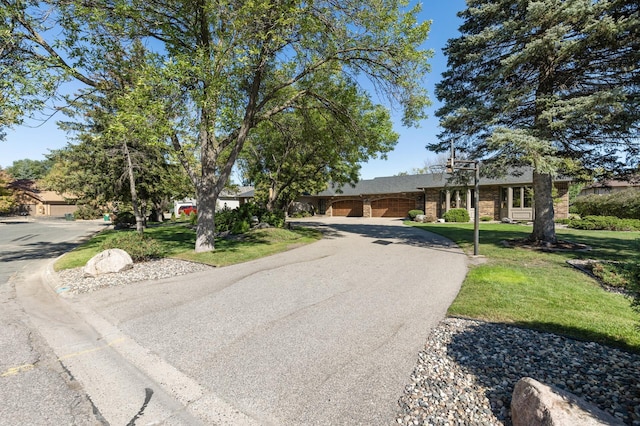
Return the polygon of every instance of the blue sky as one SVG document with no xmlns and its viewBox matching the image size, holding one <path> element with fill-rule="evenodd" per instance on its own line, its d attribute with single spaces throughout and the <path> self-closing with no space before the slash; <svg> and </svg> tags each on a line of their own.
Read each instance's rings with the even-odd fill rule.
<svg viewBox="0 0 640 426">
<path fill-rule="evenodd" d="M 434 95 L 434 86 L 441 79 L 441 74 L 446 68 L 446 59 L 441 51 L 447 40 L 458 35 L 458 28 L 461 22 L 456 16 L 457 12 L 463 10 L 465 6 L 464 0 L 424 0 L 420 18 L 432 21 L 430 35 L 424 47 L 434 49 L 434 57 L 430 60 L 432 71 L 425 78 L 427 88 L 433 103 L 428 112 L 429 118 L 423 122 L 419 128 L 405 128 L 400 125 L 399 116 L 394 119 L 394 129 L 400 136 L 399 141 L 394 150 L 387 155 L 387 160 L 375 159 L 363 164 L 360 178 L 369 179 L 380 176 L 389 176 L 424 166 L 425 161 L 434 161 L 435 154 L 428 152 L 425 147 L 428 143 L 435 141 L 439 132 L 437 119 L 434 114 L 439 105 Z M 30 121 L 24 126 L 7 131 L 7 139 L 0 143 L 0 167 L 5 168 L 9 166 L 16 160 L 28 158 L 41 161 L 50 150 L 61 148 L 67 144 L 67 134 L 57 129 L 55 120 L 65 118 L 60 116 L 43 123 L 39 121 Z"/>
</svg>

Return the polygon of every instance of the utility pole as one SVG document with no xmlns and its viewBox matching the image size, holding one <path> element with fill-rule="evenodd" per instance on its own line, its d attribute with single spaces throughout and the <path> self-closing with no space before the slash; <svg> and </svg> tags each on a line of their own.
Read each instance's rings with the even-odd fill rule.
<svg viewBox="0 0 640 426">
<path fill-rule="evenodd" d="M 463 170 L 474 171 L 474 217 L 474 256 L 479 256 L 479 185 L 480 173 L 479 175 L 480 165 L 479 161 L 475 160 L 470 161 L 466 160 L 456 160 L 453 142 L 451 143 L 451 156 L 447 162 L 447 172 L 452 173 L 456 170 Z"/>
</svg>

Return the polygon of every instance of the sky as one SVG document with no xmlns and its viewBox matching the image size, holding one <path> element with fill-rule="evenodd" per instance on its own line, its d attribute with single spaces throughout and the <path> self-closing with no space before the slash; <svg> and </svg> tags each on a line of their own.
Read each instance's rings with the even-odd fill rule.
<svg viewBox="0 0 640 426">
<path fill-rule="evenodd" d="M 420 128 L 406 128 L 400 125 L 400 114 L 392 112 L 395 131 L 399 134 L 399 140 L 394 150 L 388 153 L 386 160 L 374 159 L 362 164 L 360 175 L 362 179 L 371 179 L 384 176 L 392 176 L 402 172 L 408 172 L 415 168 L 423 168 L 426 162 L 436 161 L 436 154 L 428 152 L 425 148 L 427 144 L 437 140 L 437 135 L 440 131 L 435 113 L 440 104 L 435 97 L 434 90 L 435 84 L 441 79 L 441 73 L 446 70 L 446 58 L 442 51 L 448 39 L 457 37 L 461 20 L 455 15 L 465 7 L 465 0 L 424 0 L 420 19 L 432 21 L 429 37 L 423 47 L 434 50 L 434 56 L 430 59 L 431 71 L 425 78 L 425 85 L 433 103 L 428 112 L 429 118 L 420 123 Z M 0 167 L 5 168 L 9 166 L 16 160 L 24 159 L 43 160 L 48 151 L 64 147 L 68 141 L 68 135 L 57 128 L 55 121 L 65 117 L 54 117 L 45 122 L 32 120 L 17 128 L 7 130 L 7 138 L 0 142 Z"/>
</svg>

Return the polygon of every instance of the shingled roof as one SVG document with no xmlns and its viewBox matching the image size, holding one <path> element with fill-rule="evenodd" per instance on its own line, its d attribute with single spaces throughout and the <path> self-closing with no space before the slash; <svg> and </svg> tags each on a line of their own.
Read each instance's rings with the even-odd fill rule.
<svg viewBox="0 0 640 426">
<path fill-rule="evenodd" d="M 330 185 L 328 189 L 317 194 L 317 196 L 356 196 L 374 194 L 382 194 L 412 192 L 417 192 L 424 189 L 449 187 L 458 185 L 448 183 L 452 175 L 448 173 L 433 173 L 427 174 L 381 177 L 367 180 L 361 180 L 354 186 L 349 185 L 337 186 Z M 502 178 L 480 178 L 480 186 L 501 185 L 524 185 L 532 183 L 533 175 L 532 170 L 530 168 L 519 175 L 512 174 Z M 567 178 L 561 178 L 560 181 L 567 181 Z M 473 181 L 468 184 L 473 186 Z"/>
</svg>

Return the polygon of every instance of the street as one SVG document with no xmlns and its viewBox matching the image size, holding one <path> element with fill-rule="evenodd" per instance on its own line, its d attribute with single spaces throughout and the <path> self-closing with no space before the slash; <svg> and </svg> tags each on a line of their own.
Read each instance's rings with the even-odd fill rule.
<svg viewBox="0 0 640 426">
<path fill-rule="evenodd" d="M 28 217 L 0 219 L 0 309 L 0 398 L 0 425 L 34 424 L 66 424 L 85 425 L 102 424 L 94 414 L 94 408 L 80 385 L 64 367 L 50 348 L 19 300 L 18 294 L 27 290 L 34 281 L 41 284 L 40 277 L 42 268 L 53 259 L 73 247 L 80 237 L 96 231 L 101 226 L 93 222 L 65 222 L 61 220 L 36 221 Z"/>
</svg>

